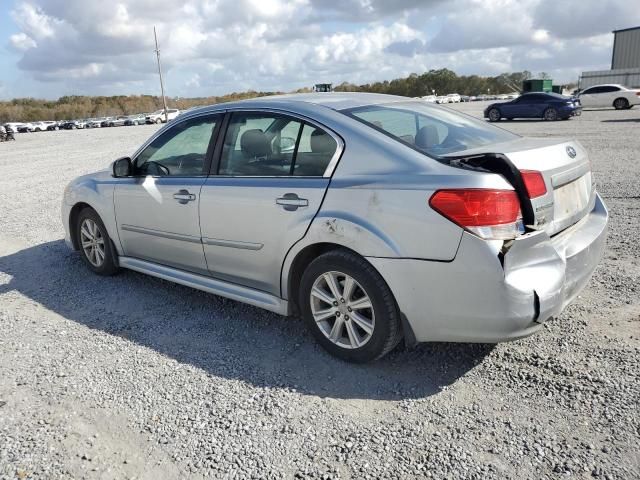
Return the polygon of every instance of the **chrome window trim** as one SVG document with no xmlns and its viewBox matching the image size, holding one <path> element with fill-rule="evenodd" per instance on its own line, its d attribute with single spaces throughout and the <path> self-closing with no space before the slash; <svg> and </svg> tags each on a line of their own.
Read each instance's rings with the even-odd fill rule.
<svg viewBox="0 0 640 480">
<path fill-rule="evenodd" d="M 269 176 L 265 175 L 252 176 L 244 175 L 224 175 L 212 174 L 209 176 L 224 178 L 281 178 L 285 177 L 290 178 L 331 178 L 344 151 L 345 145 L 344 141 L 340 135 L 330 128 L 319 122 L 304 115 L 283 109 L 260 107 L 240 107 L 227 110 L 227 112 L 232 114 L 238 112 L 261 113 L 269 113 L 289 116 L 293 118 L 321 129 L 330 135 L 336 141 L 337 147 L 322 176 L 280 175 L 273 175 Z"/>
</svg>

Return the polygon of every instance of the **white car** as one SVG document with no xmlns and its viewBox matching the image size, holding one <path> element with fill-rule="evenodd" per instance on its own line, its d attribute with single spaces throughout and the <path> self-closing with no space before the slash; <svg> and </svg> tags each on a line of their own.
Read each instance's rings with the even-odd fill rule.
<svg viewBox="0 0 640 480">
<path fill-rule="evenodd" d="M 449 97 L 447 96 L 437 96 L 436 99 L 436 103 L 439 104 L 446 104 L 451 103 Z"/>
<path fill-rule="evenodd" d="M 165 122 L 165 117 L 163 108 L 146 116 L 144 121 L 148 124 L 152 124 L 154 123 L 158 124 L 164 122 Z M 180 114 L 180 110 L 176 109 L 167 109 L 167 121 L 173 120 Z"/>
<path fill-rule="evenodd" d="M 582 106 L 595 108 L 602 107 L 613 107 L 618 110 L 631 108 L 634 105 L 640 104 L 640 89 L 630 89 L 622 85 L 616 84 L 607 84 L 589 87 L 579 93 L 578 97 Z"/>
<path fill-rule="evenodd" d="M 428 95 L 421 97 L 422 100 L 429 103 L 436 103 L 437 101 L 437 97 L 434 95 Z"/>
<path fill-rule="evenodd" d="M 460 95 L 456 93 L 451 93 L 453 94 L 448 94 L 447 96 L 449 100 L 449 103 L 460 103 L 461 99 L 461 97 Z"/>
</svg>

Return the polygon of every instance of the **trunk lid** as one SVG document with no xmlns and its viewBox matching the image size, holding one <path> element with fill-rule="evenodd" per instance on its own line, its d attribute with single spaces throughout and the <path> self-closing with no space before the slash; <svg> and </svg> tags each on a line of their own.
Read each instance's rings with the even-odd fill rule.
<svg viewBox="0 0 640 480">
<path fill-rule="evenodd" d="M 592 179 L 590 162 L 587 153 L 578 141 L 546 138 L 519 138 L 511 141 L 455 153 L 455 158 L 470 157 L 486 154 L 503 154 L 517 170 L 532 170 L 541 172 L 544 178 L 547 191 L 544 195 L 530 200 L 533 217 L 533 221 L 526 224 L 531 229 L 546 231 L 550 236 L 558 233 L 576 223 L 588 213 L 595 203 L 595 187 Z"/>
</svg>

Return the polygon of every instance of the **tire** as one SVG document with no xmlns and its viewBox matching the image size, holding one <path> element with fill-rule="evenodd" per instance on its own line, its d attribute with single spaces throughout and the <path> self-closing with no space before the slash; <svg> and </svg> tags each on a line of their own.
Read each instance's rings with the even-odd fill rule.
<svg viewBox="0 0 640 480">
<path fill-rule="evenodd" d="M 136 121 L 134 121 L 133 124 L 134 126 L 138 126 L 138 122 Z"/>
<path fill-rule="evenodd" d="M 613 103 L 613 107 L 617 110 L 621 110 L 630 108 L 629 107 L 629 103 L 627 99 L 625 98 L 617 98 Z"/>
<path fill-rule="evenodd" d="M 543 114 L 543 120 L 550 121 L 554 121 L 558 120 L 558 113 L 556 109 L 551 107 L 546 109 Z"/>
<path fill-rule="evenodd" d="M 155 123 L 158 124 L 162 123 L 162 120 L 159 118 L 155 120 Z"/>
<path fill-rule="evenodd" d="M 78 216 L 75 230 L 76 240 L 83 260 L 90 270 L 99 275 L 108 276 L 116 274 L 119 270 L 115 249 L 105 227 L 98 214 L 92 208 L 84 208 Z M 95 240 L 94 248 L 89 247 L 85 249 L 82 242 Z M 90 253 L 92 250 L 97 253 L 94 254 Z"/>
<path fill-rule="evenodd" d="M 496 122 L 500 120 L 501 118 L 501 113 L 499 109 L 497 108 L 492 108 L 488 113 L 488 117 L 491 122 Z"/>
<path fill-rule="evenodd" d="M 399 311 L 392 293 L 381 275 L 364 258 L 345 250 L 334 250 L 321 255 L 310 263 L 302 276 L 299 293 L 299 304 L 303 319 L 320 345 L 331 354 L 343 360 L 356 363 L 363 363 L 379 359 L 393 349 L 402 339 L 401 320 Z M 352 286 L 348 299 L 343 297 L 348 278 Z M 338 289 L 339 299 L 332 293 L 333 289 Z M 333 288 L 329 285 L 332 278 Z"/>
</svg>

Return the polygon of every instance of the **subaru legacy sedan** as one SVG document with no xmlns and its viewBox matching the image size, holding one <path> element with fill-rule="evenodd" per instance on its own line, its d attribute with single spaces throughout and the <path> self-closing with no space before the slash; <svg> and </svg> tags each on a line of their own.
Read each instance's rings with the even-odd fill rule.
<svg viewBox="0 0 640 480">
<path fill-rule="evenodd" d="M 324 349 L 347 361 L 366 362 L 383 356 L 403 340 L 407 344 L 432 341 L 499 342 L 527 337 L 556 315 L 583 289 L 603 253 L 609 214 L 594 187 L 588 155 L 578 141 L 523 138 L 476 119 L 433 104 L 402 97 L 359 93 L 319 93 L 253 99 L 191 110 L 159 130 L 131 156 L 115 160 L 110 169 L 74 179 L 63 193 L 62 216 L 68 245 L 79 251 L 88 268 L 99 275 L 112 275 L 123 267 L 287 315 L 299 315 Z"/>
</svg>

